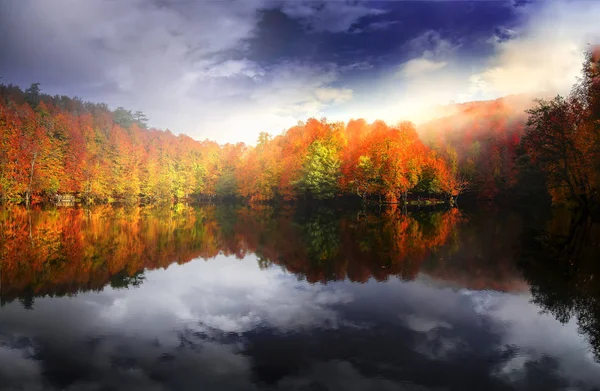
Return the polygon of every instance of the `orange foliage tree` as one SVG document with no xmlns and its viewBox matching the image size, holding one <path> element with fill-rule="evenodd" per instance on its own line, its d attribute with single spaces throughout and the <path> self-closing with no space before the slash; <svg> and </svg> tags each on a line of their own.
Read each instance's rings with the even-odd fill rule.
<svg viewBox="0 0 600 391">
<path fill-rule="evenodd" d="M 452 193 L 456 190 L 446 156 L 433 151 L 421 141 L 414 126 L 406 121 L 392 127 L 379 120 L 370 125 L 359 119 L 346 124 L 311 118 L 274 137 L 262 132 L 255 147 L 248 147 L 242 143 L 221 145 L 208 140 L 199 142 L 189 137 L 146 127 L 145 116 L 140 112 L 132 113 L 122 108 L 111 111 L 106 105 L 88 103 L 62 96 L 51 97 L 40 93 L 38 84 L 24 92 L 17 87 L 0 85 L 0 124 L 3 130 L 0 140 L 0 198 L 5 201 L 25 202 L 43 200 L 79 199 L 85 202 L 148 202 L 221 198 L 242 198 L 254 203 L 277 199 L 314 198 L 329 198 L 346 194 L 356 194 L 363 198 L 385 199 L 389 202 L 406 201 L 408 193 L 414 190 L 437 194 Z"/>
</svg>

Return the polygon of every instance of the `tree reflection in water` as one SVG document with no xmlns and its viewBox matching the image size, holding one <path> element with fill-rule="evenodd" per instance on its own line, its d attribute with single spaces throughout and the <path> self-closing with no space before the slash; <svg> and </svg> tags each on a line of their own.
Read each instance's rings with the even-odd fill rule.
<svg viewBox="0 0 600 391">
<path fill-rule="evenodd" d="M 405 214 L 392 208 L 380 213 L 346 213 L 329 209 L 320 209 L 305 213 L 290 209 L 277 210 L 266 206 L 256 208 L 227 206 L 208 206 L 197 208 L 178 205 L 168 208 L 147 207 L 119 208 L 102 206 L 91 209 L 67 208 L 47 210 L 15 208 L 3 210 L 0 220 L 2 235 L 2 262 L 3 302 L 24 296 L 67 295 L 89 290 L 101 290 L 104 286 L 123 287 L 142 283 L 144 269 L 166 268 L 173 262 L 184 263 L 196 258 L 211 259 L 219 254 L 234 255 L 241 259 L 248 253 L 256 253 L 263 267 L 278 265 L 310 282 L 322 282 L 345 279 L 360 283 L 372 278 L 383 281 L 392 275 L 407 279 L 415 279 L 423 262 L 432 254 L 451 243 L 456 247 L 457 225 L 464 220 L 457 209 Z"/>
<path fill-rule="evenodd" d="M 0 233 L 2 303 L 19 300 L 25 308 L 34 308 L 36 297 L 74 295 L 81 291 L 102 290 L 106 285 L 119 290 L 144 284 L 144 271 L 167 267 L 173 263 L 185 263 L 197 258 L 208 260 L 222 254 L 242 258 L 255 253 L 261 268 L 280 267 L 311 283 L 345 280 L 360 283 L 373 279 L 381 281 L 394 277 L 406 280 L 425 278 L 462 288 L 504 291 L 523 291 L 527 289 L 517 265 L 530 285 L 534 302 L 564 322 L 575 316 L 582 333 L 588 336 L 597 356 L 600 355 L 600 287 L 597 280 L 600 228 L 591 218 L 558 213 L 552 218 L 537 219 L 503 211 L 461 213 L 458 209 L 416 210 L 405 213 L 392 207 L 381 211 L 345 211 L 323 208 L 308 212 L 286 208 L 234 206 L 230 205 L 194 207 L 177 205 L 170 207 L 114 207 L 39 209 L 8 208 L 0 212 Z"/>
<path fill-rule="evenodd" d="M 523 231 L 518 260 L 524 276 L 530 284 L 534 303 L 553 315 L 560 321 L 565 323 L 575 316 L 581 333 L 587 337 L 597 360 L 600 360 L 600 282 L 598 277 L 600 270 L 600 223 L 593 216 L 573 214 L 563 210 L 558 210 L 551 216 L 541 220 L 531 218 Z"/>
</svg>

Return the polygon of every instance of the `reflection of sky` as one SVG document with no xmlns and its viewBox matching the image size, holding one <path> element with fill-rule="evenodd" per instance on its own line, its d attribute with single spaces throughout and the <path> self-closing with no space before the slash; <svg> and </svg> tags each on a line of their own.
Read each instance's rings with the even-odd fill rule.
<svg viewBox="0 0 600 391">
<path fill-rule="evenodd" d="M 276 267 L 260 270 L 253 255 L 242 261 L 223 257 L 207 262 L 200 260 L 147 273 L 147 280 L 140 287 L 122 290 L 105 289 L 102 293 L 86 293 L 70 298 L 44 298 L 35 301 L 33 310 L 26 310 L 16 302 L 4 306 L 0 314 L 0 389 L 98 390 L 103 387 L 148 390 L 179 389 L 251 389 L 267 383 L 278 389 L 351 390 L 412 389 L 551 389 L 569 385 L 575 389 L 587 389 L 600 383 L 600 365 L 595 364 L 573 322 L 562 326 L 550 315 L 540 314 L 527 295 L 514 295 L 488 291 L 466 291 L 432 286 L 425 281 L 403 282 L 394 279 L 384 283 L 351 284 L 346 282 L 310 285 Z"/>
</svg>

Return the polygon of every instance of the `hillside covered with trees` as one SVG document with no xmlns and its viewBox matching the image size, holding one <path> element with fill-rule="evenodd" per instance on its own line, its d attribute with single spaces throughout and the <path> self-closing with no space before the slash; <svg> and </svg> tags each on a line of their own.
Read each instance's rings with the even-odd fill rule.
<svg viewBox="0 0 600 391">
<path fill-rule="evenodd" d="M 360 119 L 343 123 L 311 118 L 276 136 L 261 132 L 255 147 L 241 143 L 221 145 L 208 140 L 200 142 L 184 135 L 175 135 L 167 130 L 148 129 L 145 114 L 120 108 L 111 111 L 106 104 L 87 103 L 75 98 L 42 94 L 38 83 L 23 91 L 14 85 L 0 86 L 0 201 L 24 203 L 56 200 L 65 194 L 89 203 L 120 201 L 147 202 L 182 200 L 193 201 L 205 198 L 239 198 L 254 202 L 303 198 L 325 199 L 345 195 L 386 202 L 406 201 L 409 193 L 453 200 L 467 189 L 486 199 L 508 196 L 545 198 L 549 194 L 553 202 L 587 206 L 597 199 L 600 185 L 600 101 L 599 67 L 600 53 L 588 56 L 583 68 L 583 76 L 569 96 L 527 104 L 522 97 L 509 97 L 489 102 L 474 102 L 456 106 L 452 114 L 416 127 L 408 121 L 392 126 L 381 121 L 370 123 Z"/>
<path fill-rule="evenodd" d="M 115 200 L 187 200 L 205 197 L 242 197 L 252 201 L 264 201 L 279 198 L 287 200 L 305 196 L 323 199 L 346 193 L 383 197 L 389 201 L 395 201 L 417 187 L 432 193 L 458 195 L 459 186 L 457 174 L 437 152 L 424 145 L 412 123 L 390 126 L 380 121 L 368 125 L 364 120 L 355 120 L 345 124 L 313 119 L 300 123 L 275 138 L 263 132 L 254 148 L 241 143 L 221 145 L 211 141 L 198 142 L 184 135 L 177 136 L 167 131 L 146 128 L 144 114 L 131 112 L 121 108 L 111 112 L 106 105 L 81 102 L 75 98 L 41 95 L 36 84 L 24 92 L 13 86 L 1 86 L 0 125 L 3 129 L 1 144 L 0 196 L 5 200 L 15 202 L 49 200 L 58 194 L 73 194 L 88 202 L 109 202 Z"/>
</svg>

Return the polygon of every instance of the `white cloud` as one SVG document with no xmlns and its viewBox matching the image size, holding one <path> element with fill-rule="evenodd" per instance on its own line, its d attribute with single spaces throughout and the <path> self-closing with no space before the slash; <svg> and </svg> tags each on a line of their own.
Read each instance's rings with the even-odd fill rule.
<svg viewBox="0 0 600 391">
<path fill-rule="evenodd" d="M 442 38 L 439 32 L 430 30 L 418 36 L 404 44 L 401 49 L 413 58 L 390 70 L 361 90 L 353 89 L 353 101 L 339 109 L 335 114 L 327 117 L 336 120 L 346 120 L 350 118 L 364 118 L 370 121 L 380 119 L 390 123 L 396 123 L 402 120 L 409 120 L 418 122 L 431 118 L 432 106 L 447 103 L 456 99 L 458 91 L 464 90 L 466 83 L 466 72 L 458 63 L 457 51 L 461 47 L 461 43 Z"/>
<path fill-rule="evenodd" d="M 317 99 L 323 102 L 332 102 L 339 103 L 343 102 L 348 101 L 352 98 L 352 89 L 343 89 L 328 87 L 322 87 L 315 90 L 315 95 Z"/>
<path fill-rule="evenodd" d="M 560 1 L 536 3 L 520 8 L 520 27 L 498 28 L 494 36 L 481 38 L 483 44 L 492 45 L 493 52 L 486 58 L 464 60 L 457 54 L 462 45 L 461 41 L 453 42 L 442 38 L 438 32 L 429 31 L 404 44 L 403 51 L 412 54 L 412 59 L 399 65 L 361 90 L 353 87 L 353 101 L 338 109 L 335 116 L 327 116 L 332 119 L 363 118 L 369 120 L 382 119 L 393 124 L 403 119 L 419 123 L 435 118 L 442 114 L 438 107 L 457 102 L 493 99 L 512 94 L 521 94 L 544 97 L 552 94 L 568 92 L 580 74 L 584 51 L 588 48 L 587 43 L 600 42 L 600 26 L 596 15 L 600 14 L 600 2 L 586 1 Z"/>
<path fill-rule="evenodd" d="M 237 73 L 218 78 L 207 78 L 198 73 L 191 73 L 189 84 L 182 83 L 177 85 L 177 90 L 166 94 L 174 99 L 167 108 L 155 107 L 155 116 L 176 129 L 180 129 L 193 124 L 191 134 L 200 139 L 209 138 L 221 141 L 254 143 L 258 134 L 262 131 L 277 133 L 292 126 L 298 121 L 313 116 L 318 118 L 325 115 L 325 109 L 352 99 L 352 90 L 329 86 L 340 76 L 336 66 L 321 66 L 292 62 L 286 62 L 264 69 L 252 64 L 246 64 L 245 70 L 246 74 Z"/>
<path fill-rule="evenodd" d="M 583 55 L 588 43 L 600 42 L 600 24 L 597 19 L 600 14 L 600 3 L 589 1 L 554 1 L 544 3 L 539 11 L 529 16 L 529 24 L 518 34 L 511 30 L 512 39 L 495 42 L 496 53 L 489 61 L 485 69 L 473 75 L 470 79 L 470 91 L 483 93 L 488 96 L 496 96 L 520 93 L 556 92 L 567 93 L 580 74 Z"/>
<path fill-rule="evenodd" d="M 104 304 L 99 313 L 104 322 L 119 328 L 127 327 L 130 332 L 141 333 L 151 336 L 159 331 L 164 333 L 164 325 L 170 321 L 194 329 L 207 327 L 225 332 L 240 333 L 251 330 L 260 325 L 267 325 L 282 330 L 319 326 L 335 327 L 339 321 L 336 314 L 329 306 L 348 302 L 352 297 L 319 285 L 306 286 L 302 289 L 294 289 L 302 283 L 293 283 L 294 278 L 283 274 L 279 268 L 259 269 L 254 256 L 249 254 L 243 262 L 230 258 L 222 257 L 206 262 L 200 260 L 181 266 L 174 265 L 163 271 L 148 272 L 146 283 L 131 291 L 106 290 L 105 296 L 113 299 L 110 305 Z M 158 317 L 163 321 L 157 322 Z"/>
<path fill-rule="evenodd" d="M 399 70 L 398 75 L 407 78 L 416 78 L 442 69 L 448 65 L 448 59 L 451 59 L 460 45 L 454 44 L 447 39 L 443 39 L 438 31 L 427 31 L 405 44 L 404 47 L 407 52 L 418 56 L 404 63 Z"/>
<path fill-rule="evenodd" d="M 460 44 L 451 42 L 450 40 L 442 38 L 439 32 L 434 30 L 429 30 L 411 40 L 404 45 L 406 51 L 421 55 L 424 58 L 433 58 L 437 59 L 452 56 L 460 45 Z"/>
<path fill-rule="evenodd" d="M 367 61 L 360 61 L 358 62 L 353 63 L 346 65 L 340 66 L 339 68 L 341 72 L 350 71 L 361 71 L 373 68 L 373 64 Z"/>
<path fill-rule="evenodd" d="M 428 59 L 422 58 L 418 58 L 416 59 L 410 60 L 403 64 L 399 73 L 399 75 L 405 77 L 410 78 L 418 76 L 439 70 L 445 67 L 448 63 L 445 61 L 433 61 Z"/>
<path fill-rule="evenodd" d="M 410 316 L 406 316 L 404 320 L 408 327 L 415 331 L 422 332 L 427 332 L 432 330 L 436 328 L 446 328 L 451 329 L 452 325 L 442 320 L 438 319 L 430 319 L 417 316 L 413 315 L 408 315 Z"/>
<path fill-rule="evenodd" d="M 264 70 L 254 62 L 245 59 L 243 60 L 229 60 L 219 63 L 209 63 L 204 66 L 198 65 L 198 74 L 202 79 L 221 78 L 226 78 L 240 76 L 251 78 L 256 78 L 264 75 Z"/>
</svg>

